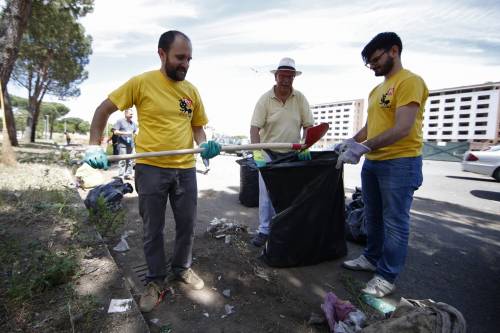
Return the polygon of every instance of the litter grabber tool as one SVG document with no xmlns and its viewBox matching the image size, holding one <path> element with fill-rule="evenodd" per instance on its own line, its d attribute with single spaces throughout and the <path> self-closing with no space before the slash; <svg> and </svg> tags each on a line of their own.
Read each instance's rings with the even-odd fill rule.
<svg viewBox="0 0 500 333">
<path fill-rule="evenodd" d="M 232 152 L 243 150 L 274 149 L 283 149 L 302 150 L 307 149 L 323 137 L 328 130 L 329 126 L 328 123 L 321 123 L 318 125 L 307 128 L 304 143 L 261 143 L 241 145 L 224 145 L 221 147 L 221 151 Z M 115 161 L 127 159 L 132 159 L 165 156 L 179 155 L 200 153 L 204 151 L 204 148 L 193 148 L 191 149 L 185 149 L 165 151 L 151 152 L 135 153 L 131 154 L 115 155 L 108 156 L 108 161 Z"/>
</svg>

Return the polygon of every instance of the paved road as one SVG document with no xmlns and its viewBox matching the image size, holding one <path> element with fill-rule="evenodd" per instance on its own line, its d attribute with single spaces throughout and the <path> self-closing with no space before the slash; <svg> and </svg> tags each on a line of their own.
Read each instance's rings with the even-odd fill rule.
<svg viewBox="0 0 500 333">
<path fill-rule="evenodd" d="M 397 282 L 398 289 L 392 299 L 395 303 L 401 296 L 416 299 L 428 298 L 448 303 L 458 308 L 465 316 L 468 323 L 470 332 L 495 332 L 500 324 L 500 290 L 499 286 L 500 278 L 500 184 L 487 177 L 461 172 L 459 163 L 451 162 L 424 161 L 424 185 L 417 191 L 412 211 L 412 231 L 406 268 Z M 213 192 L 222 193 L 216 201 L 200 200 L 199 218 L 205 220 L 213 218 L 217 207 L 223 206 L 226 214 L 253 227 L 257 226 L 257 210 L 253 208 L 245 208 L 237 203 L 237 196 L 239 189 L 239 167 L 235 162 L 236 156 L 221 156 L 211 161 L 211 171 L 206 175 L 198 175 L 200 196 L 209 198 Z M 317 285 L 346 272 L 339 268 L 339 261 L 327 264 L 289 271 L 305 281 L 309 280 Z M 344 184 L 347 192 L 360 185 L 360 166 L 349 165 L 345 167 Z M 350 257 L 357 256 L 362 250 L 361 246 L 349 244 Z M 356 271 L 352 276 L 364 281 L 371 277 L 366 273 Z"/>
<path fill-rule="evenodd" d="M 434 161 L 426 160 L 423 165 L 424 181 L 422 186 L 415 194 L 416 197 L 450 203 L 495 214 L 500 214 L 500 182 L 496 182 L 493 178 L 472 173 L 461 171 L 460 162 L 452 162 Z M 361 186 L 360 174 L 361 170 L 361 164 L 356 165 L 345 165 L 345 172 L 344 180 L 346 189 L 354 189 L 355 186 Z"/>
</svg>

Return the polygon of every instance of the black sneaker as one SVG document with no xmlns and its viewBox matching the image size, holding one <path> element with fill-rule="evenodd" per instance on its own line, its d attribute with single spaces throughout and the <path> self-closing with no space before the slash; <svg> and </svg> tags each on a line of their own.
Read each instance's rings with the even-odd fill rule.
<svg viewBox="0 0 500 333">
<path fill-rule="evenodd" d="M 262 233 L 258 233 L 251 241 L 252 244 L 257 247 L 261 247 L 266 243 L 268 239 L 268 235 Z"/>
<path fill-rule="evenodd" d="M 177 273 L 171 272 L 170 273 L 166 278 L 167 282 L 175 281 L 179 281 L 184 283 L 188 285 L 193 289 L 195 290 L 199 290 L 203 289 L 204 285 L 204 281 L 190 268 L 188 268 Z"/>
</svg>

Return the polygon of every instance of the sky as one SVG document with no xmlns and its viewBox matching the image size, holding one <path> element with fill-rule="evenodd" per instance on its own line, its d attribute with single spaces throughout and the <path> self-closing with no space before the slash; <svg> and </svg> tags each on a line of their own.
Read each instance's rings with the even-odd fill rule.
<svg viewBox="0 0 500 333">
<path fill-rule="evenodd" d="M 294 80 L 294 87 L 304 93 L 310 104 L 325 103 L 367 97 L 370 90 L 382 80 L 364 66 L 360 54 L 363 47 L 379 32 L 395 31 L 403 41 L 402 63 L 404 67 L 422 76 L 431 90 L 500 80 L 500 1 L 481 1 L 461 0 L 421 1 L 309 0 L 305 1 L 265 0 L 238 1 L 220 0 L 96 0 L 93 12 L 80 20 L 93 41 L 93 51 L 88 67 L 89 77 L 80 87 L 80 97 L 63 101 L 71 110 L 70 115 L 90 121 L 97 106 L 114 90 L 134 75 L 161 67 L 157 47 L 159 35 L 168 30 L 180 30 L 190 37 L 193 47 L 193 57 L 186 79 L 197 87 L 204 102 L 210 125 L 218 132 L 230 135 L 248 135 L 252 113 L 258 98 L 274 85 L 274 77 L 269 71 L 276 68 L 281 58 L 290 57 L 295 59 L 297 70 L 304 72 Z M 22 95 L 23 91 L 9 87 L 11 93 Z M 118 112 L 112 115 L 111 122 L 123 115 Z"/>
</svg>

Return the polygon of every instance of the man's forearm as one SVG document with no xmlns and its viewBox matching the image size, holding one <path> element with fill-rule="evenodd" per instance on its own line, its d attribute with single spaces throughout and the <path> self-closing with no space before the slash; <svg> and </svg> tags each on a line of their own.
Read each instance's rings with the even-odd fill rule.
<svg viewBox="0 0 500 333">
<path fill-rule="evenodd" d="M 365 145 L 371 149 L 372 151 L 380 148 L 388 146 L 398 141 L 406 136 L 406 134 L 398 130 L 397 128 L 393 127 L 383 132 L 377 136 L 363 143 Z"/>
<path fill-rule="evenodd" d="M 104 100 L 96 110 L 93 117 L 90 130 L 90 134 L 89 145 L 100 145 L 102 140 L 102 135 L 105 127 L 109 118 L 110 114 L 117 110 L 117 107 L 108 99 Z"/>
<path fill-rule="evenodd" d="M 366 140 L 367 136 L 367 132 L 366 125 L 356 133 L 353 137 L 353 138 L 356 142 L 360 143 Z"/>
<path fill-rule="evenodd" d="M 400 107 L 396 109 L 396 120 L 394 126 L 365 142 L 364 144 L 369 147 L 372 151 L 395 143 L 396 142 L 409 135 L 412 128 L 415 122 L 416 116 L 419 110 L 419 105 L 414 102 L 407 105 Z"/>
<path fill-rule="evenodd" d="M 306 140 L 304 139 L 306 139 L 307 129 L 311 127 L 312 126 L 307 126 L 309 127 L 303 127 L 302 130 L 302 139 Z"/>
<path fill-rule="evenodd" d="M 102 140 L 102 134 L 103 132 L 109 116 L 107 113 L 102 112 L 97 109 L 92 120 L 90 131 L 90 137 L 89 144 L 92 145 L 100 145 L 100 144 Z"/>
<path fill-rule="evenodd" d="M 204 127 L 198 126 L 194 127 L 193 128 L 193 136 L 194 140 L 198 146 L 202 143 L 207 141 L 206 136 L 206 134 L 203 128 Z"/>
<path fill-rule="evenodd" d="M 260 128 L 253 126 L 251 126 L 250 133 L 250 140 L 252 144 L 256 143 L 260 143 L 260 133 L 259 135 Z"/>
</svg>

